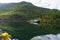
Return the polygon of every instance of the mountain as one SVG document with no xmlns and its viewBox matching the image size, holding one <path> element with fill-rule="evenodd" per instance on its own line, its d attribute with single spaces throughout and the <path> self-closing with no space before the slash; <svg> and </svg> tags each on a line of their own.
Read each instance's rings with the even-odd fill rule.
<svg viewBox="0 0 60 40">
<path fill-rule="evenodd" d="M 29 40 L 34 36 L 48 34 L 53 34 L 60 33 L 60 11 L 53 9 L 48 9 L 35 6 L 32 4 L 28 2 L 26 2 L 22 1 L 24 2 L 14 3 L 4 4 L 0 4 L 0 28 L 6 31 L 13 36 L 11 37 L 14 38 L 21 40 Z M 41 23 L 37 25 L 31 24 L 27 22 L 29 20 L 39 20 Z"/>
<path fill-rule="evenodd" d="M 0 7 L 1 8 L 0 11 L 0 15 L 3 15 L 1 14 L 6 15 L 16 15 L 14 14 L 19 15 L 24 17 L 22 18 L 29 19 L 35 19 L 33 18 L 38 19 L 42 19 L 40 18 L 49 19 L 53 19 L 53 20 L 57 18 L 59 19 L 60 18 L 59 14 L 60 16 L 60 11 L 53 9 L 48 9 L 35 6 L 32 4 L 28 2 L 23 2 L 25 1 L 18 3 L 14 3 L 2 4 Z M 2 9 L 2 7 L 3 7 L 3 8 Z"/>
<path fill-rule="evenodd" d="M 12 7 L 19 5 L 26 4 L 31 4 L 31 3 L 23 1 L 22 2 L 16 3 L 0 3 L 0 9 L 1 7 L 0 12 L 5 12 L 9 10 L 10 12 L 9 8 Z"/>
</svg>

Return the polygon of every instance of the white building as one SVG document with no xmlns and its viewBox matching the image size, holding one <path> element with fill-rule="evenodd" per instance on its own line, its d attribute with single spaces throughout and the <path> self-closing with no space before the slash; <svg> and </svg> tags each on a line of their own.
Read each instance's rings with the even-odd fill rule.
<svg viewBox="0 0 60 40">
<path fill-rule="evenodd" d="M 28 22 L 32 24 L 39 24 L 41 22 L 38 20 L 29 20 Z"/>
</svg>

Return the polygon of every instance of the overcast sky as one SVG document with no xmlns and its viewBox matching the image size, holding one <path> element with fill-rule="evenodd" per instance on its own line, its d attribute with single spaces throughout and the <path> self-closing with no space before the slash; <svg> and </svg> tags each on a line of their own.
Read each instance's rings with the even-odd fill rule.
<svg viewBox="0 0 60 40">
<path fill-rule="evenodd" d="M 60 0 L 0 0 L 1 3 L 6 3 L 17 2 L 25 1 L 30 2 L 37 6 L 42 7 L 53 9 L 60 9 Z"/>
</svg>

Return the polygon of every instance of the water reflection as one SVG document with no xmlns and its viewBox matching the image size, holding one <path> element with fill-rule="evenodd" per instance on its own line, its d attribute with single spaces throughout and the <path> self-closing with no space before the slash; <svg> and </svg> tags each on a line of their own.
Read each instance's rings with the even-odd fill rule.
<svg viewBox="0 0 60 40">
<path fill-rule="evenodd" d="M 31 40 L 60 40 L 60 34 L 52 35 L 54 34 L 48 34 L 50 35 L 45 35 L 33 37 Z"/>
</svg>

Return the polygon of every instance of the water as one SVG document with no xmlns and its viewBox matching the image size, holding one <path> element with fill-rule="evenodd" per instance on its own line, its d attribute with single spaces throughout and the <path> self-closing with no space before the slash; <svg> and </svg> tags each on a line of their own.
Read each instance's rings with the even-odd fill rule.
<svg viewBox="0 0 60 40">
<path fill-rule="evenodd" d="M 55 34 L 57 35 L 52 34 L 48 34 L 48 35 L 36 36 L 30 39 L 33 40 L 60 40 L 60 34 Z"/>
</svg>

